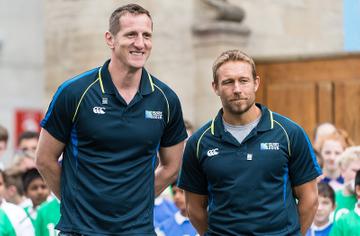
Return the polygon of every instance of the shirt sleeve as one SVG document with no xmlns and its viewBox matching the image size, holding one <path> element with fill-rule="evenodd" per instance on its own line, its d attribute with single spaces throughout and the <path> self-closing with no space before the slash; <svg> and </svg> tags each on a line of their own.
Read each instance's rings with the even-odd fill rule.
<svg viewBox="0 0 360 236">
<path fill-rule="evenodd" d="M 63 143 L 67 143 L 68 139 L 69 139 L 73 122 L 72 121 L 73 115 L 75 114 L 76 104 L 76 100 L 73 94 L 70 93 L 68 87 L 66 83 L 65 83 L 59 87 L 52 100 L 46 113 L 45 118 L 41 122 L 41 126 L 51 134 L 55 138 Z"/>
<path fill-rule="evenodd" d="M 186 145 L 183 158 L 182 165 L 180 172 L 178 183 L 179 188 L 181 188 L 187 191 L 203 195 L 208 195 L 207 185 L 208 185 L 207 179 L 205 174 L 202 169 L 198 158 L 196 154 L 196 139 L 192 135 Z"/>
<path fill-rule="evenodd" d="M 317 162 L 316 157 L 309 139 L 305 132 L 302 128 L 297 126 L 297 128 L 294 133 L 290 138 L 290 149 L 289 172 L 290 179 L 293 186 L 297 186 L 303 184 L 312 180 L 321 175 L 321 169 Z"/>
<path fill-rule="evenodd" d="M 166 126 L 164 132 L 163 136 L 162 136 L 160 145 L 163 147 L 167 147 L 175 145 L 179 143 L 187 138 L 187 134 L 183 118 L 183 116 L 180 102 L 178 98 L 175 93 L 172 92 L 172 99 L 169 99 L 169 110 L 170 114 L 168 114 L 169 118 L 169 121 Z"/>
</svg>

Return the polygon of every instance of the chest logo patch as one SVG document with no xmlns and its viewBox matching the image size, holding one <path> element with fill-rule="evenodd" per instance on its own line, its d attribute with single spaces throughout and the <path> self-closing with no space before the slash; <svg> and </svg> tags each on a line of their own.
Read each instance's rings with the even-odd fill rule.
<svg viewBox="0 0 360 236">
<path fill-rule="evenodd" d="M 219 154 L 219 149 L 217 148 L 213 148 L 215 149 L 211 149 L 207 151 L 207 156 L 210 157 L 214 156 Z"/>
<path fill-rule="evenodd" d="M 105 114 L 105 107 L 93 107 L 93 112 L 96 114 Z"/>
<path fill-rule="evenodd" d="M 151 111 L 145 110 L 145 118 L 148 119 L 163 119 L 163 112 L 161 111 Z"/>
<path fill-rule="evenodd" d="M 261 143 L 260 146 L 260 150 L 279 150 L 280 148 L 279 143 Z"/>
<path fill-rule="evenodd" d="M 102 97 L 102 104 L 104 105 L 108 104 L 108 98 L 106 97 Z"/>
</svg>

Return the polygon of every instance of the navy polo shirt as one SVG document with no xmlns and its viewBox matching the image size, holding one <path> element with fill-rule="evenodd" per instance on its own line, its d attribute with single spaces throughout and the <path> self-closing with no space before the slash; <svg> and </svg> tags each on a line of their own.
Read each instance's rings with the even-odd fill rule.
<svg viewBox="0 0 360 236">
<path fill-rule="evenodd" d="M 191 136 L 186 145 L 178 186 L 187 191 L 208 196 L 208 231 L 205 235 L 300 235 L 300 226 L 296 203 L 293 195 L 292 188 L 312 180 L 322 173 L 317 163 L 313 150 L 308 138 L 303 129 L 292 121 L 278 114 L 272 112 L 265 107 L 257 104 L 262 113 L 259 123 L 240 144 L 230 133 L 225 131 L 222 118 L 222 110 L 214 120 L 208 123 Z"/>
<path fill-rule="evenodd" d="M 170 88 L 143 69 L 139 89 L 132 101 L 128 105 L 118 92 L 112 81 L 108 68 L 109 60 L 103 66 L 84 73 L 62 84 L 55 94 L 44 119 L 41 124 L 52 136 L 66 145 L 63 155 L 61 179 L 61 217 L 57 229 L 67 232 L 74 232 L 87 235 L 155 235 L 153 227 L 154 180 L 154 171 L 158 147 L 168 147 L 179 143 L 187 137 L 180 104 L 178 97 Z"/>
</svg>

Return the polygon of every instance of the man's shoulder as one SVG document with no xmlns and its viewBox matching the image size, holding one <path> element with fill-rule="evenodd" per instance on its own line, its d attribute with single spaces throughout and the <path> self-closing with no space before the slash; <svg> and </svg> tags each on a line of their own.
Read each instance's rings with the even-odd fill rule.
<svg viewBox="0 0 360 236">
<path fill-rule="evenodd" d="M 76 95 L 81 95 L 81 91 L 85 90 L 98 78 L 98 74 L 99 68 L 93 68 L 93 69 L 86 71 L 71 78 L 65 81 L 59 86 L 58 90 L 61 91 L 65 91 L 68 93 Z"/>
<path fill-rule="evenodd" d="M 164 82 L 155 77 L 156 76 L 150 75 L 152 79 L 153 85 L 156 92 L 156 90 L 161 93 L 167 97 L 167 99 L 176 98 L 177 98 L 177 96 L 174 90 L 168 85 Z"/>
<path fill-rule="evenodd" d="M 191 135 L 188 141 L 188 142 L 192 143 L 194 142 L 196 143 L 200 141 L 204 138 L 207 138 L 210 134 L 211 136 L 211 129 L 212 121 L 210 120 L 204 124 L 197 130 Z"/>
<path fill-rule="evenodd" d="M 281 128 L 284 129 L 288 132 L 291 132 L 302 131 L 302 127 L 298 124 L 289 118 L 285 116 L 275 112 L 272 112 L 273 116 L 274 123 L 278 125 L 280 129 Z"/>
</svg>

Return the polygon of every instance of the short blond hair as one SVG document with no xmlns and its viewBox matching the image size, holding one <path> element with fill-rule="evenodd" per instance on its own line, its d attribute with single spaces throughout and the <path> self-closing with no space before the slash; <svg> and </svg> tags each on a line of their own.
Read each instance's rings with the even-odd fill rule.
<svg viewBox="0 0 360 236">
<path fill-rule="evenodd" d="M 338 157 L 337 162 L 338 167 L 343 170 L 345 169 L 353 162 L 357 160 L 360 160 L 360 146 L 353 146 L 345 149 L 345 151 Z"/>
<path fill-rule="evenodd" d="M 314 147 L 320 155 L 325 142 L 329 140 L 331 140 L 339 142 L 343 148 L 343 149 L 347 149 L 346 148 L 354 145 L 354 143 L 345 130 L 340 129 L 336 129 L 335 131 L 330 134 L 322 136 L 315 141 L 314 146 Z"/>
<path fill-rule="evenodd" d="M 252 58 L 245 53 L 239 50 L 235 49 L 233 50 L 229 50 L 222 53 L 215 61 L 212 68 L 213 72 L 213 80 L 216 84 L 218 81 L 218 77 L 217 72 L 220 67 L 225 63 L 231 61 L 237 61 L 246 62 L 250 64 L 252 68 L 252 72 L 253 78 L 254 80 L 256 77 L 256 69 L 255 64 Z"/>
</svg>

